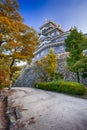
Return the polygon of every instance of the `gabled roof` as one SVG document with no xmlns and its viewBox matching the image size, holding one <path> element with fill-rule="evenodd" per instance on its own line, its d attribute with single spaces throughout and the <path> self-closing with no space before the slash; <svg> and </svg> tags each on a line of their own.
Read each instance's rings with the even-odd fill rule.
<svg viewBox="0 0 87 130">
<path fill-rule="evenodd" d="M 48 20 L 40 27 L 39 26 L 40 30 L 48 24 L 50 23 L 60 31 L 62 32 L 66 32 L 59 26 L 61 25 L 58 25 L 52 21 Z"/>
</svg>

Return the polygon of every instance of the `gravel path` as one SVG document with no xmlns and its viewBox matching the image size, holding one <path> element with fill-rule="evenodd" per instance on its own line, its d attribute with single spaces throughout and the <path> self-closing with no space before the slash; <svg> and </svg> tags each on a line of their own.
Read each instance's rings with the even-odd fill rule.
<svg viewBox="0 0 87 130">
<path fill-rule="evenodd" d="M 9 96 L 9 101 L 13 102 L 11 104 L 12 106 L 16 106 L 18 107 L 20 111 L 21 117 L 20 121 L 22 125 L 22 129 L 20 130 L 87 130 L 87 100 L 65 95 L 63 94 L 56 93 L 40 90 L 32 88 L 14 88 L 13 87 L 11 96 Z"/>
</svg>

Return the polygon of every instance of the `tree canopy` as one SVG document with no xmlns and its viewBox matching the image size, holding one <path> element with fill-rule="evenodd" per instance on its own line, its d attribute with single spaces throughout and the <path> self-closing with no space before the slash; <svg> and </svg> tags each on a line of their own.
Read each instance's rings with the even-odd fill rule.
<svg viewBox="0 0 87 130">
<path fill-rule="evenodd" d="M 81 66 L 79 66 L 77 67 L 78 64 L 80 64 L 80 60 L 81 60 L 86 57 L 83 55 L 83 52 L 86 48 L 87 50 L 87 41 L 86 37 L 81 33 L 83 32 L 78 32 L 77 28 L 75 28 L 77 27 L 73 28 L 65 41 L 66 47 L 66 51 L 69 52 L 69 56 L 67 58 L 67 64 L 70 71 L 75 72 L 76 72 L 78 81 L 79 83 L 79 71 L 80 73 L 82 69 Z"/>
<path fill-rule="evenodd" d="M 23 23 L 23 19 L 19 12 L 19 6 L 16 0 L 1 0 L 0 3 L 0 56 L 1 60 L 3 58 L 7 59 L 5 64 L 9 63 L 9 66 L 8 64 L 10 71 L 10 77 L 12 76 L 13 70 L 12 72 L 13 67 L 15 67 L 17 62 L 24 61 L 31 61 L 31 60 L 33 57 L 34 56 L 33 53 L 35 51 L 36 47 L 39 43 L 38 36 L 37 32 L 32 28 L 28 26 Z M 16 68 L 15 72 L 17 70 Z"/>
<path fill-rule="evenodd" d="M 49 73 L 49 75 L 53 74 L 53 72 L 54 74 L 58 65 L 57 64 L 57 58 L 58 60 L 57 56 L 51 48 L 50 51 L 48 55 L 44 58 L 46 63 L 44 65 L 45 70 Z"/>
<path fill-rule="evenodd" d="M 8 64 L 5 64 L 6 62 L 4 58 L 2 59 L 0 59 L 0 90 L 6 86 L 9 86 L 10 84 L 10 79 L 9 81 L 10 76 L 9 78 L 10 75 L 10 72 Z"/>
</svg>

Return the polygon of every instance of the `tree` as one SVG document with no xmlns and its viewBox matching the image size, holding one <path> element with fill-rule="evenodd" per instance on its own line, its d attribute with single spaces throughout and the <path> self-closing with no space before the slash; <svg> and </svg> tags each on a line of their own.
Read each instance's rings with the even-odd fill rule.
<svg viewBox="0 0 87 130">
<path fill-rule="evenodd" d="M 38 68 L 38 72 L 40 76 L 40 78 L 44 81 L 50 81 L 55 80 L 59 78 L 59 76 L 62 76 L 60 74 L 56 72 L 56 70 L 58 66 L 57 62 L 58 60 L 57 56 L 53 51 L 51 48 L 49 54 L 41 59 L 40 61 L 36 62 L 37 68 Z"/>
<path fill-rule="evenodd" d="M 76 73 L 77 74 L 77 78 L 78 82 L 80 82 L 79 73 L 81 68 L 77 68 L 76 66 L 77 62 L 84 58 L 83 51 L 86 47 L 87 45 L 87 40 L 83 34 L 81 33 L 83 32 L 78 32 L 77 28 L 75 28 L 77 27 L 73 28 L 65 41 L 66 47 L 66 51 L 69 52 L 69 56 L 67 58 L 67 63 L 69 70 Z"/>
<path fill-rule="evenodd" d="M 58 64 L 57 66 L 57 56 L 51 48 L 49 53 L 44 60 L 45 60 L 43 66 L 46 71 L 48 74 L 48 76 L 50 80 L 54 79 L 54 75 L 55 75 Z"/>
<path fill-rule="evenodd" d="M 85 78 L 87 78 L 87 56 L 85 56 L 85 57 L 75 63 L 74 66 L 78 71 L 82 73 L 82 77 Z"/>
<path fill-rule="evenodd" d="M 20 15 L 18 11 L 19 7 L 17 1 L 15 0 L 1 0 L 0 3 L 0 57 L 1 59 L 4 58 L 6 59 L 6 63 L 9 63 L 10 75 L 10 79 L 12 79 L 13 75 L 13 73 L 17 70 L 21 68 L 17 67 L 17 63 L 17 62 L 26 61 L 30 62 L 34 55 L 33 54 L 34 50 L 35 52 L 36 47 L 39 43 L 38 36 L 37 32 L 32 28 L 29 27 L 23 23 L 23 19 L 21 15 Z M 13 68 L 15 68 L 16 66 L 16 69 Z"/>
<path fill-rule="evenodd" d="M 10 79 L 9 81 L 10 73 L 10 72 L 8 64 L 5 64 L 6 60 L 5 62 L 5 59 L 0 59 L 0 90 L 4 88 L 2 87 L 6 87 L 10 85 Z"/>
<path fill-rule="evenodd" d="M 0 3 L 0 45 L 4 42 L 6 41 L 4 40 L 7 40 L 6 38 L 7 34 L 11 36 L 12 36 L 12 32 L 16 33 L 14 34 L 18 33 L 18 31 L 16 27 L 19 26 L 15 22 L 15 21 L 18 22 L 18 21 L 21 22 L 23 21 L 23 18 L 21 16 L 18 12 L 19 8 L 19 6 L 16 0 L 1 0 Z M 9 40 L 11 39 L 8 39 L 8 41 Z M 3 38 L 4 36 L 4 39 Z"/>
</svg>

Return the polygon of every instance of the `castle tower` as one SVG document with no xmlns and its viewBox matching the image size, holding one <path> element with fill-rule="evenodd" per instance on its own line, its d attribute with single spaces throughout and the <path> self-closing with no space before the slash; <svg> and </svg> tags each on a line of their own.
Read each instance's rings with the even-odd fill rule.
<svg viewBox="0 0 87 130">
<path fill-rule="evenodd" d="M 69 31 L 65 32 L 61 27 L 62 26 L 58 25 L 52 21 L 48 20 L 45 20 L 45 22 L 40 28 L 40 33 L 38 33 L 40 41 L 40 45 L 38 46 L 36 52 L 34 53 L 34 57 L 33 62 L 36 61 L 40 60 L 42 57 L 46 56 L 49 52 L 50 48 L 52 48 L 56 54 L 60 55 L 60 54 L 65 52 L 65 45 L 64 41 L 67 36 L 70 32 Z"/>
</svg>

